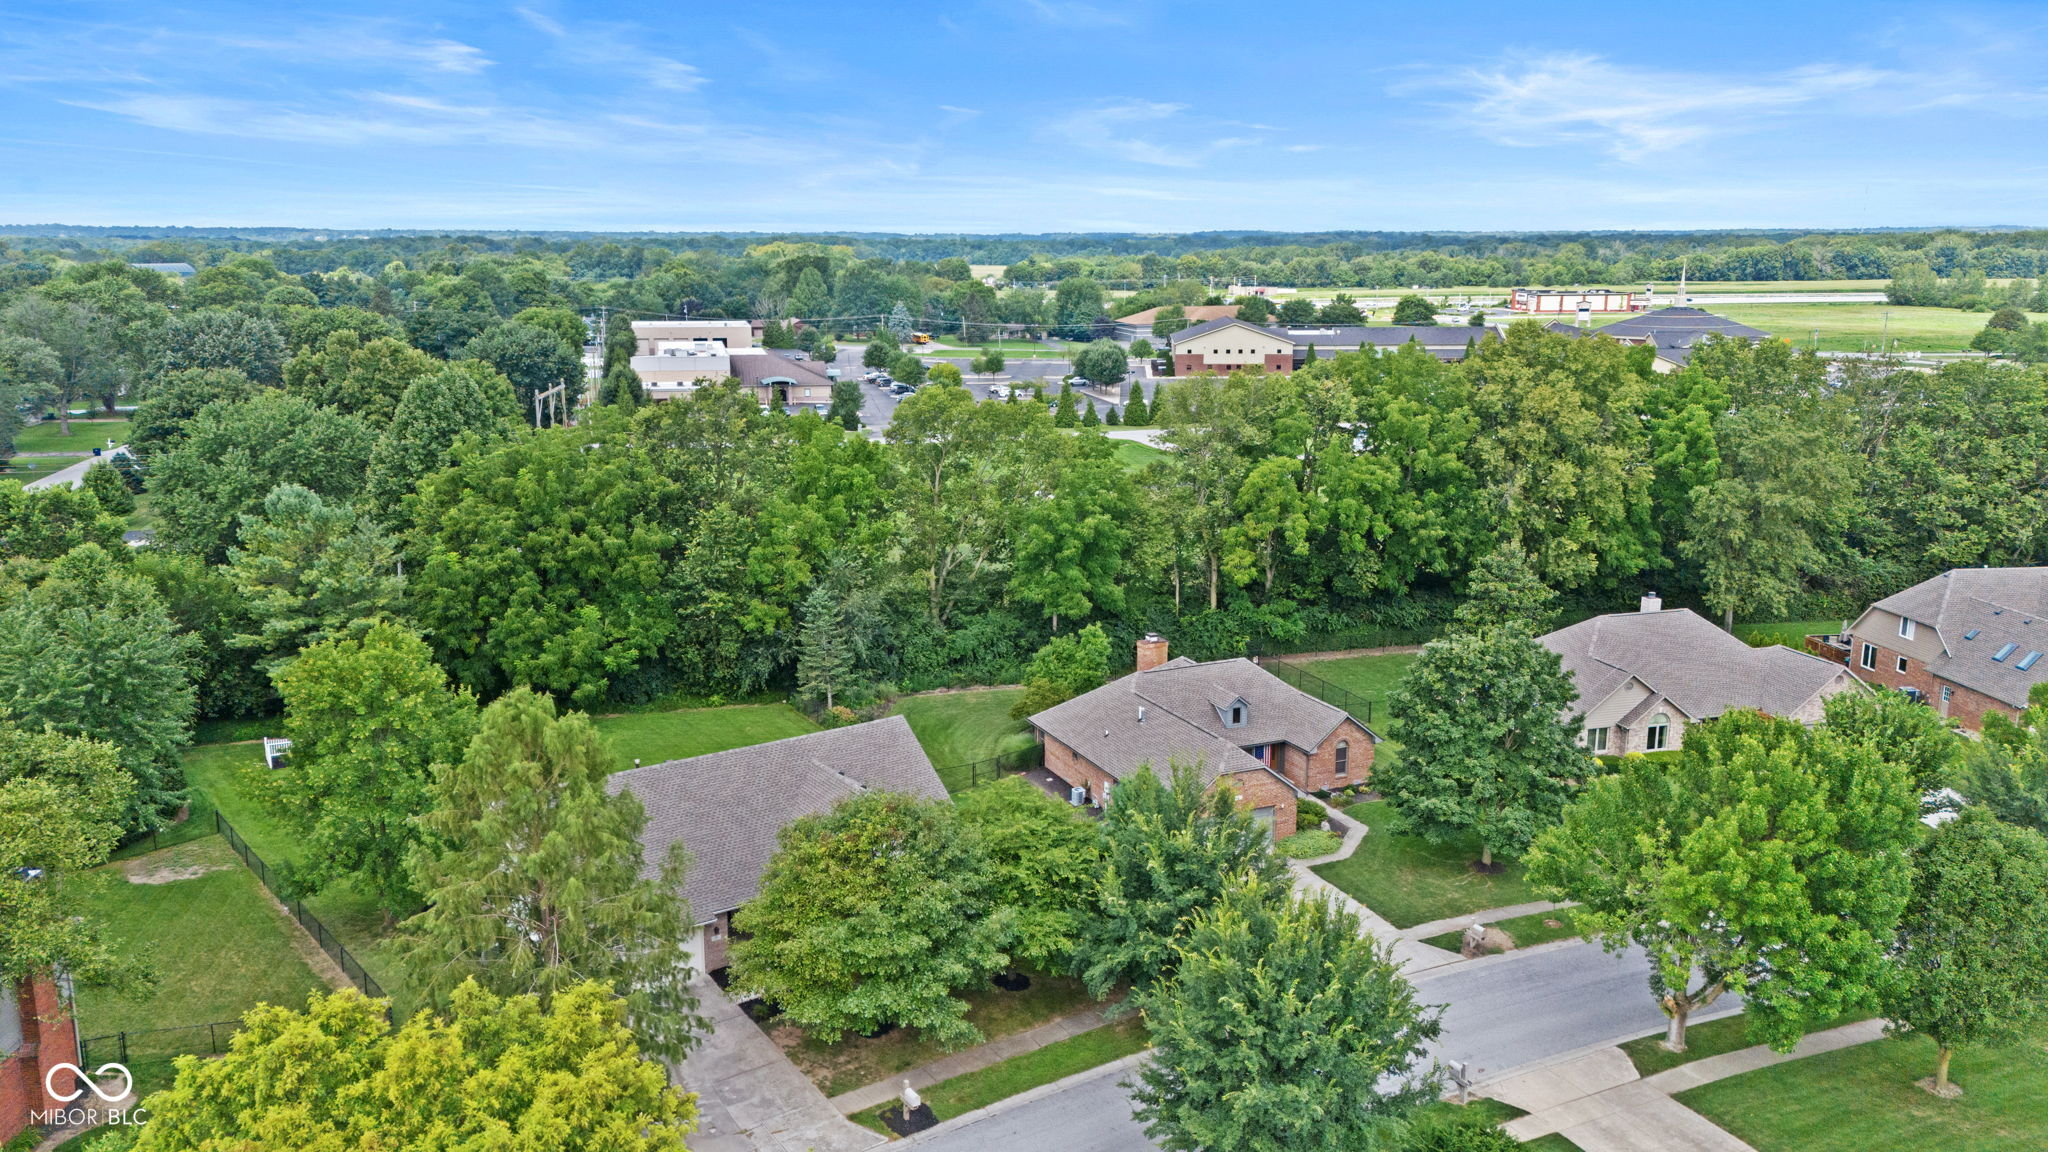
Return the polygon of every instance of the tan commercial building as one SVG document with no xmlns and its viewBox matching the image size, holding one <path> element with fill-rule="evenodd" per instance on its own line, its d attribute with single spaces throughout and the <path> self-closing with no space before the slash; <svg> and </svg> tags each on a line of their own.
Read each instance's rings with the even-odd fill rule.
<svg viewBox="0 0 2048 1152">
<path fill-rule="evenodd" d="M 803 353 L 783 353 L 760 346 L 754 320 L 702 319 L 684 320 L 636 321 L 632 325 L 637 344 L 631 363 L 651 401 L 688 397 L 702 384 L 733 380 L 754 391 L 764 408 L 778 403 L 787 409 L 813 408 L 821 411 L 830 406 L 833 381 L 820 366 L 805 359 L 793 359 Z"/>
</svg>

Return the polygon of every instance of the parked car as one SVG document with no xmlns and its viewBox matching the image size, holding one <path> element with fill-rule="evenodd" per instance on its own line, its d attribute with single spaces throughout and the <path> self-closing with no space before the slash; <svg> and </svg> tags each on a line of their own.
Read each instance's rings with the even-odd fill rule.
<svg viewBox="0 0 2048 1152">
<path fill-rule="evenodd" d="M 988 394 L 991 399 L 1000 399 L 1007 400 L 1012 394 L 1012 389 L 1006 385 L 996 384 L 988 387 Z"/>
<path fill-rule="evenodd" d="M 891 382 L 888 386 L 888 393 L 892 396 L 900 397 L 914 394 L 917 390 L 915 386 L 905 382 Z"/>
</svg>

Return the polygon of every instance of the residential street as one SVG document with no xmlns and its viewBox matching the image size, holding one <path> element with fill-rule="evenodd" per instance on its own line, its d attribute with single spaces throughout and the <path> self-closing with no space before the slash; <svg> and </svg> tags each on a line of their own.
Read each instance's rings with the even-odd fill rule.
<svg viewBox="0 0 2048 1152">
<path fill-rule="evenodd" d="M 1595 945 L 1576 941 L 1453 965 L 1422 974 L 1415 981 L 1423 1001 L 1447 1005 L 1439 1058 L 1472 1063 L 1477 1080 L 1494 1079 L 1511 1069 L 1663 1027 L 1664 1020 L 1646 986 L 1647 965 L 1638 952 L 1610 956 Z M 1000 1108 L 918 1146 L 931 1152 L 1147 1152 L 1154 1147 L 1130 1116 L 1130 1103 L 1116 1076 L 1105 1076 L 1006 1110 Z M 1726 999 L 1695 1021 L 1728 1015 L 1740 1005 Z"/>
</svg>

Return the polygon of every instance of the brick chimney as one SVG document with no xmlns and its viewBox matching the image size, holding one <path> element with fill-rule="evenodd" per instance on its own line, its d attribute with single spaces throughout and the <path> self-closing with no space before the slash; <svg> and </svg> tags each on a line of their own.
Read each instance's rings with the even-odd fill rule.
<svg viewBox="0 0 2048 1152">
<path fill-rule="evenodd" d="M 1647 592 L 1640 597 L 1639 608 L 1639 613 L 1655 613 L 1661 611 L 1661 598 L 1656 592 Z"/>
<path fill-rule="evenodd" d="M 1160 666 L 1168 660 L 1168 640 L 1156 633 L 1148 633 L 1139 639 L 1136 645 L 1136 671 L 1143 672 Z"/>
</svg>

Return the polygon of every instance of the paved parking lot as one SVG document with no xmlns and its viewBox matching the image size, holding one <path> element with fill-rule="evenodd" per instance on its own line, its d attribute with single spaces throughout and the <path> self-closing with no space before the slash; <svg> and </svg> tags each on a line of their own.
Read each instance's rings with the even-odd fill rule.
<svg viewBox="0 0 2048 1152">
<path fill-rule="evenodd" d="M 1001 378 L 968 377 L 964 384 L 977 399 L 989 400 L 991 385 L 1028 386 L 1040 382 L 1048 393 L 1056 395 L 1061 379 L 1072 371 L 1071 364 L 1063 359 L 1012 360 L 1008 362 Z M 886 388 L 863 382 L 865 402 L 862 412 L 862 425 L 875 429 L 886 428 L 892 420 L 895 407 L 900 398 L 888 395 Z M 844 376 L 859 379 L 869 370 L 861 364 L 862 347 L 840 348 L 834 364 Z M 966 373 L 972 358 L 963 356 L 920 357 L 928 364 L 952 363 Z M 1122 405 L 1096 399 L 1097 414 L 1106 416 L 1111 407 L 1121 411 Z M 1153 382 L 1145 381 L 1149 392 Z"/>
</svg>

